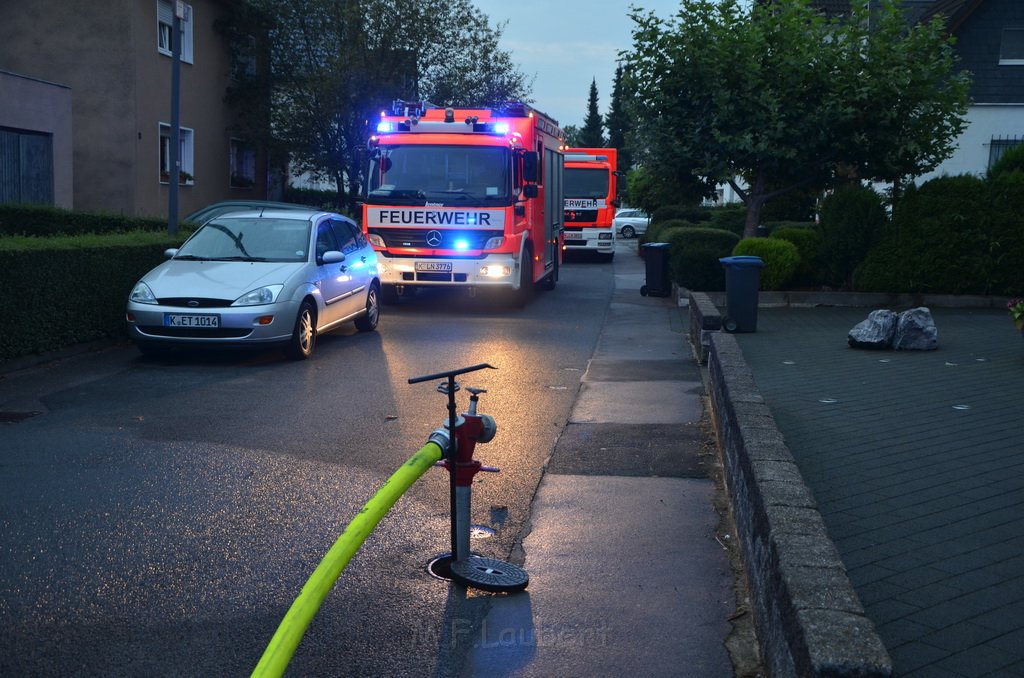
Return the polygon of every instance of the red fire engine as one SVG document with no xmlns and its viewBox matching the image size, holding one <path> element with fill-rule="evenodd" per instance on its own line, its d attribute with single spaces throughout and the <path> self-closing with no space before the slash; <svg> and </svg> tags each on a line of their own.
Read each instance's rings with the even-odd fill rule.
<svg viewBox="0 0 1024 678">
<path fill-rule="evenodd" d="M 565 231 L 564 238 L 567 251 L 579 250 L 598 253 L 608 260 L 614 258 L 615 238 L 613 220 L 616 208 L 620 204 L 617 198 L 617 148 L 567 148 L 565 152 Z"/>
<path fill-rule="evenodd" d="M 558 279 L 562 245 L 563 190 L 562 183 L 563 161 L 559 143 L 563 134 L 555 121 L 521 103 L 508 104 L 498 109 L 455 109 L 396 102 L 391 113 L 383 113 L 369 144 L 370 161 L 363 215 L 363 228 L 378 254 L 384 301 L 391 302 L 419 287 L 439 286 L 504 289 L 519 303 L 525 303 L 537 285 L 552 290 Z"/>
</svg>

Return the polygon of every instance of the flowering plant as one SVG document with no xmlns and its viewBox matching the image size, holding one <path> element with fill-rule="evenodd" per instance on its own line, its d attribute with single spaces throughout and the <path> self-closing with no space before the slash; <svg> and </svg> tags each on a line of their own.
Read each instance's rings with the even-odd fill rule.
<svg viewBox="0 0 1024 678">
<path fill-rule="evenodd" d="M 1010 316 L 1013 321 L 1016 328 L 1020 331 L 1024 331 L 1024 298 L 1013 298 L 1007 304 L 1007 308 Z"/>
</svg>

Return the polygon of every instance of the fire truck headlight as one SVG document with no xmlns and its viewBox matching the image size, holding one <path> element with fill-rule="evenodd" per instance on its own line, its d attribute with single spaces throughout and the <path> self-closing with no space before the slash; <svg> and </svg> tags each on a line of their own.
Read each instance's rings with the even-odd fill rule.
<svg viewBox="0 0 1024 678">
<path fill-rule="evenodd" d="M 493 278 L 508 277 L 511 273 L 511 267 L 508 266 L 491 264 L 482 266 L 480 270 L 480 275 L 483 277 Z"/>
<path fill-rule="evenodd" d="M 612 239 L 613 235 L 612 233 L 608 232 L 604 233 L 600 233 L 598 237 L 599 237 L 599 240 L 608 240 Z"/>
<path fill-rule="evenodd" d="M 368 240 L 372 246 L 380 248 L 385 248 L 385 243 L 383 239 L 380 235 L 371 233 L 372 234 L 368 234 Z"/>
<path fill-rule="evenodd" d="M 494 249 L 499 248 L 503 245 L 504 241 L 504 236 L 499 236 L 497 237 L 493 237 L 487 240 L 484 246 L 484 249 Z"/>
<path fill-rule="evenodd" d="M 390 133 L 394 131 L 394 123 L 387 121 L 382 121 L 377 124 L 376 129 L 378 133 L 384 134 L 386 133 Z"/>
</svg>

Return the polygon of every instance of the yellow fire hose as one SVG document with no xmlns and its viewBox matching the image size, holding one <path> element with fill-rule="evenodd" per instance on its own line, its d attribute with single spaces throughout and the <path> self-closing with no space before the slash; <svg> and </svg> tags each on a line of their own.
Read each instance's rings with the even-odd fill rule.
<svg viewBox="0 0 1024 678">
<path fill-rule="evenodd" d="M 350 523 L 313 572 L 286 614 L 254 670 L 251 676 L 282 676 L 305 632 L 333 585 L 356 552 L 380 521 L 406 490 L 442 457 L 443 451 L 438 442 L 427 443 L 390 477 Z"/>
</svg>

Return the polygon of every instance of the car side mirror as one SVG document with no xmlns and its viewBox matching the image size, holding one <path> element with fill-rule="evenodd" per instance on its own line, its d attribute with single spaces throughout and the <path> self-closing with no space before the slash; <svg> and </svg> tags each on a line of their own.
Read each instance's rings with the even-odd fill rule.
<svg viewBox="0 0 1024 678">
<path fill-rule="evenodd" d="M 331 250 L 324 253 L 319 259 L 321 264 L 330 264 L 345 262 L 345 256 L 342 252 L 335 250 Z"/>
</svg>

